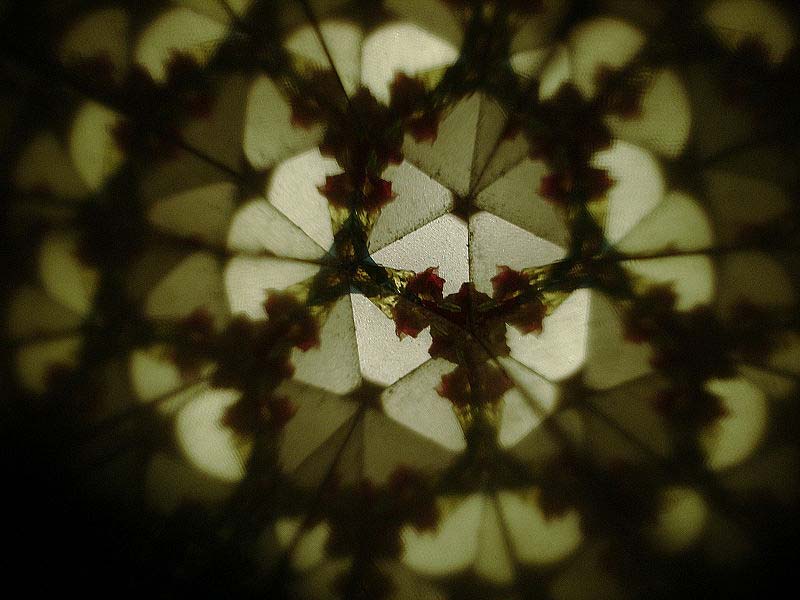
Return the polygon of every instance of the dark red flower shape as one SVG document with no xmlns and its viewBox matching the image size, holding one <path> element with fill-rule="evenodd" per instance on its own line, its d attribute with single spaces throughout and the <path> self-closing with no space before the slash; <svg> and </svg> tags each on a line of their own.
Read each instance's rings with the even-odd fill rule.
<svg viewBox="0 0 800 600">
<path fill-rule="evenodd" d="M 289 100 L 291 111 L 291 124 L 296 127 L 309 128 L 319 123 L 330 121 L 334 116 L 331 111 L 330 100 L 342 97 L 342 93 L 337 76 L 332 70 L 320 70 L 312 73 L 304 83 L 301 89 L 292 90 Z M 324 97 L 328 102 L 319 100 Z"/>
<path fill-rule="evenodd" d="M 497 368 L 488 362 L 482 362 L 468 369 L 465 365 L 460 365 L 453 371 L 442 376 L 441 381 L 436 390 L 439 395 L 451 401 L 453 405 L 460 409 L 470 405 L 494 404 L 501 398 L 504 393 L 513 387 L 508 378 Z"/>
<path fill-rule="evenodd" d="M 390 109 L 403 120 L 406 128 L 412 135 L 417 142 L 432 142 L 436 140 L 441 116 L 441 111 L 431 106 L 428 100 L 428 93 L 422 80 L 418 78 L 412 78 L 401 72 L 397 72 L 391 87 Z"/>
<path fill-rule="evenodd" d="M 354 177 L 346 173 L 336 175 L 327 176 L 325 185 L 318 187 L 319 192 L 326 197 L 332 205 L 342 208 L 361 207 L 370 211 L 378 210 L 396 197 L 392 190 L 392 183 L 375 176 Z"/>
<path fill-rule="evenodd" d="M 567 204 L 574 189 L 574 179 L 570 174 L 557 173 L 553 173 L 545 176 L 541 179 L 538 193 L 545 198 L 557 204 Z"/>
<path fill-rule="evenodd" d="M 622 70 L 604 66 L 597 71 L 596 80 L 600 90 L 599 95 L 602 99 L 602 105 L 607 113 L 616 115 L 626 119 L 631 119 L 641 115 L 644 86 L 644 80 L 640 77 L 634 77 Z"/>
<path fill-rule="evenodd" d="M 319 192 L 334 206 L 345 208 L 349 208 L 353 201 L 353 196 L 356 188 L 353 184 L 349 175 L 345 173 L 325 177 L 326 181 L 324 185 L 318 187 Z"/>
<path fill-rule="evenodd" d="M 654 286 L 639 297 L 627 312 L 624 318 L 624 337 L 629 341 L 636 343 L 642 343 L 651 339 L 660 332 L 660 328 L 668 321 L 675 310 L 676 296 L 671 286 Z"/>
<path fill-rule="evenodd" d="M 552 173 L 543 177 L 538 191 L 540 195 L 554 203 L 563 206 L 576 202 L 587 202 L 603 196 L 615 183 L 606 170 L 593 167 L 583 167 L 575 173 L 570 171 Z"/>
<path fill-rule="evenodd" d="M 275 428 L 279 429 L 285 426 L 297 412 L 297 407 L 288 399 L 282 396 L 277 397 L 270 397 L 267 403 L 270 424 Z"/>
<path fill-rule="evenodd" d="M 203 308 L 198 308 L 182 320 L 178 322 L 176 334 L 177 345 L 173 353 L 173 360 L 184 378 L 197 376 L 197 370 L 212 351 L 214 328 L 214 319 L 210 312 Z"/>
<path fill-rule="evenodd" d="M 436 389 L 437 393 L 442 397 L 448 399 L 452 404 L 458 408 L 464 408 L 470 404 L 471 388 L 468 371 L 464 366 L 458 366 L 455 370 L 450 373 L 443 375 L 439 384 Z"/>
<path fill-rule="evenodd" d="M 392 315 L 395 322 L 396 335 L 401 339 L 407 335 L 416 338 L 420 332 L 430 325 L 430 316 L 422 309 L 407 301 L 400 300 L 392 309 Z"/>
<path fill-rule="evenodd" d="M 420 108 L 426 97 L 427 93 L 424 83 L 421 79 L 414 77 L 410 77 L 402 72 L 397 72 L 390 88 L 390 108 L 399 116 L 403 118 L 407 118 Z"/>
<path fill-rule="evenodd" d="M 443 288 L 446 281 L 438 275 L 438 267 L 430 267 L 424 271 L 415 275 L 408 282 L 405 289 L 406 293 L 412 294 L 424 302 L 435 303 L 440 303 L 443 299 Z"/>
<path fill-rule="evenodd" d="M 282 337 L 293 345 L 305 351 L 313 347 L 319 346 L 319 327 L 316 320 L 304 305 L 288 293 L 272 292 L 264 304 L 265 311 L 269 319 L 268 326 L 272 329 L 271 333 L 277 340 Z"/>
<path fill-rule="evenodd" d="M 503 302 L 519 296 L 530 284 L 530 277 L 505 265 L 497 265 L 497 273 L 491 280 L 493 288 L 493 298 L 498 301 Z"/>
<path fill-rule="evenodd" d="M 414 139 L 418 142 L 427 142 L 431 143 L 435 142 L 438 136 L 438 131 L 441 117 L 439 113 L 432 111 L 428 111 L 409 119 L 406 126 Z"/>
<path fill-rule="evenodd" d="M 729 413 L 719 397 L 700 387 L 675 386 L 658 393 L 654 400 L 654 405 L 658 412 L 682 428 L 689 431 L 705 427 L 726 416 Z"/>
<path fill-rule="evenodd" d="M 507 313 L 505 321 L 522 333 L 542 332 L 543 327 L 543 320 L 546 315 L 546 306 L 537 298 L 520 304 Z"/>
<path fill-rule="evenodd" d="M 396 197 L 392 190 L 392 182 L 373 176 L 367 176 L 362 185 L 362 190 L 363 207 L 368 210 L 378 210 L 384 206 Z"/>
</svg>

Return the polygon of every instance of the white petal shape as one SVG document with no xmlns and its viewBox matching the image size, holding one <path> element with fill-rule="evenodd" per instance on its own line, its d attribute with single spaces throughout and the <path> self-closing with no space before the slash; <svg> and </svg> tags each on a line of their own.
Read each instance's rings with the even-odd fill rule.
<svg viewBox="0 0 800 600">
<path fill-rule="evenodd" d="M 428 140 L 417 142 L 409 132 L 405 135 L 403 151 L 407 159 L 435 179 L 453 191 L 457 195 L 464 196 L 468 194 L 473 177 L 473 162 L 481 107 L 483 96 L 478 92 L 456 102 L 449 111 L 445 113 L 439 124 L 436 140 L 432 142 Z"/>
<path fill-rule="evenodd" d="M 590 314 L 588 324 L 588 348 L 584 378 L 588 386 L 597 389 L 606 389 L 636 378 L 652 371 L 649 361 L 652 353 L 651 347 L 646 343 L 638 344 L 625 340 L 621 318 L 610 299 L 597 292 L 590 292 Z"/>
<path fill-rule="evenodd" d="M 170 358 L 165 347 L 157 347 L 135 350 L 130 354 L 129 369 L 131 382 L 135 396 L 140 400 L 145 402 L 159 398 L 181 387 L 184 382 L 179 369 Z"/>
<path fill-rule="evenodd" d="M 597 153 L 592 162 L 594 166 L 606 169 L 615 183 L 608 192 L 608 206 L 605 227 L 606 238 L 612 243 L 619 241 L 639 222 L 662 201 L 665 190 L 665 184 L 663 174 L 657 162 L 652 155 L 640 148 L 618 140 L 610 149 Z"/>
<path fill-rule="evenodd" d="M 86 184 L 92 190 L 98 190 L 116 171 L 125 157 L 113 137 L 113 129 L 122 119 L 119 114 L 95 102 L 86 102 L 79 109 L 74 119 L 70 136 L 70 151 L 73 163 Z"/>
<path fill-rule="evenodd" d="M 788 309 L 796 305 L 797 292 L 789 275 L 783 266 L 774 258 L 764 252 L 739 252 L 725 256 L 718 268 L 719 292 L 719 304 L 723 313 L 727 313 L 741 303 L 748 303 L 767 308 L 783 308 Z"/>
<path fill-rule="evenodd" d="M 707 455 L 707 463 L 712 470 L 723 470 L 742 462 L 754 452 L 766 433 L 768 420 L 768 404 L 764 392 L 742 377 L 731 379 L 712 379 L 706 385 L 706 389 L 720 398 L 728 414 L 715 423 L 701 438 L 701 443 Z"/>
<path fill-rule="evenodd" d="M 451 10 L 452 6 L 447 4 L 446 0 L 418 0 L 414 2 L 408 2 L 408 0 L 384 0 L 384 6 L 393 13 L 422 27 L 428 34 L 432 34 L 437 38 L 445 40 L 455 48 L 460 48 L 463 40 L 463 26 L 457 15 Z"/>
<path fill-rule="evenodd" d="M 715 296 L 716 286 L 714 264 L 708 256 L 678 256 L 653 259 L 624 261 L 620 264 L 630 275 L 642 278 L 644 288 L 656 285 L 670 284 L 677 300 L 676 309 L 680 311 L 689 310 L 698 306 L 710 304 Z"/>
<path fill-rule="evenodd" d="M 416 433 L 392 418 L 378 411 L 370 409 L 364 415 L 362 434 L 363 455 L 362 460 L 363 476 L 378 485 L 384 485 L 398 469 L 412 469 L 416 472 L 423 473 L 441 472 L 450 464 L 455 456 L 455 452 Z M 387 448 L 391 448 L 392 452 L 387 452 Z"/>
<path fill-rule="evenodd" d="M 52 369 L 61 367 L 72 368 L 77 367 L 82 340 L 80 336 L 71 336 L 64 338 L 33 343 L 25 345 L 17 352 L 16 359 L 17 374 L 23 387 L 35 393 L 44 393 L 47 389 L 48 382 Z"/>
<path fill-rule="evenodd" d="M 552 579 L 549 588 L 550 596 L 555 600 L 624 600 L 629 597 L 623 585 L 616 576 L 609 572 L 607 556 L 607 546 L 601 543 L 595 543 L 584 550 Z"/>
<path fill-rule="evenodd" d="M 249 452 L 249 443 L 242 442 L 230 428 L 223 425 L 221 421 L 227 408 L 236 402 L 240 395 L 237 390 L 207 389 L 180 410 L 175 421 L 176 436 L 181 450 L 185 456 L 194 466 L 213 477 L 226 482 L 237 482 L 244 476 L 246 463 Z"/>
<path fill-rule="evenodd" d="M 361 74 L 362 84 L 366 86 L 378 100 L 388 104 L 390 97 L 390 87 L 397 73 L 402 72 L 409 76 L 413 76 L 419 73 L 452 64 L 458 57 L 458 50 L 449 43 L 439 38 L 410 22 L 394 22 L 382 26 L 373 31 L 366 39 L 363 46 Z"/>
<path fill-rule="evenodd" d="M 198 118 L 190 119 L 181 130 L 182 135 L 189 145 L 199 150 L 233 170 L 238 171 L 242 168 L 244 156 L 242 146 L 244 135 L 244 125 L 250 81 L 245 75 L 228 75 L 213 86 L 213 102 L 210 107 L 209 113 Z"/>
<path fill-rule="evenodd" d="M 550 54 L 550 48 L 536 48 L 534 49 L 521 51 L 513 54 L 509 60 L 512 68 L 518 76 L 527 79 L 532 78 L 540 74 Z M 567 71 L 567 78 L 569 74 Z"/>
<path fill-rule="evenodd" d="M 752 177 L 779 184 L 783 186 L 792 186 L 798 174 L 798 165 L 793 162 L 791 153 L 787 153 L 783 148 L 776 143 L 766 143 L 761 144 L 747 143 L 737 149 L 732 148 L 722 156 L 718 157 L 713 161 L 712 168 L 705 171 L 724 171 L 730 176 L 740 175 L 747 177 Z M 736 198 L 731 198 L 732 202 Z"/>
<path fill-rule="evenodd" d="M 355 403 L 346 401 L 331 393 L 292 381 L 284 381 L 276 391 L 276 395 L 287 397 L 298 410 L 284 427 L 282 441 L 279 450 L 279 462 L 283 470 L 288 473 L 293 473 L 319 449 L 328 450 L 324 446 L 354 415 L 358 407 Z M 326 456 L 334 453 L 327 451 Z"/>
<path fill-rule="evenodd" d="M 710 169 L 705 171 L 703 179 L 706 187 L 716 228 L 720 241 L 727 243 L 735 243 L 739 235 L 749 227 L 768 223 L 783 216 L 789 211 L 791 204 L 786 192 L 781 185 L 764 179 L 729 170 Z"/>
<path fill-rule="evenodd" d="M 543 66 L 540 77 L 539 88 L 539 99 L 542 101 L 548 100 L 554 96 L 563 84 L 569 81 L 572 69 L 570 52 L 567 46 L 559 45 L 553 52 L 551 57 Z"/>
<path fill-rule="evenodd" d="M 123 76 L 127 68 L 130 19 L 126 11 L 119 7 L 112 7 L 92 11 L 80 18 L 70 29 L 62 41 L 60 55 L 65 64 L 75 64 L 91 58 L 107 59 L 114 68 L 114 74 L 118 79 Z"/>
<path fill-rule="evenodd" d="M 687 144 L 692 127 L 692 116 L 690 99 L 685 86 L 679 76 L 672 70 L 662 70 L 654 76 L 642 95 L 641 114 L 627 119 L 613 115 L 606 119 L 612 131 L 619 138 L 642 145 L 656 153 L 669 158 L 674 158 L 680 155 Z"/>
<path fill-rule="evenodd" d="M 326 250 L 317 244 L 283 214 L 264 199 L 254 199 L 243 205 L 234 215 L 228 235 L 228 246 L 234 250 L 255 253 L 264 251 L 286 257 L 311 260 L 319 259 L 326 255 Z"/>
<path fill-rule="evenodd" d="M 456 571 L 466 570 L 472 563 L 476 554 L 478 543 L 478 530 L 486 500 L 485 496 L 474 494 L 462 500 L 450 499 L 451 509 L 442 502 L 442 516 L 434 532 L 418 532 L 409 526 L 401 533 L 404 544 L 403 562 L 416 571 L 426 575 L 449 575 Z"/>
<path fill-rule="evenodd" d="M 326 557 L 325 547 L 330 534 L 330 526 L 325 522 L 318 523 L 310 529 L 301 532 L 302 520 L 295 518 L 285 518 L 278 520 L 275 524 L 275 532 L 278 542 L 283 549 L 288 549 L 298 534 L 300 535 L 293 549 L 291 556 L 292 567 L 300 572 L 309 571 L 321 563 Z"/>
<path fill-rule="evenodd" d="M 511 447 L 521 440 L 540 423 L 542 418 L 539 413 L 531 407 L 531 402 L 521 391 L 515 387 L 506 392 L 501 399 L 500 423 L 497 434 L 498 443 L 503 447 Z"/>
<path fill-rule="evenodd" d="M 524 136 L 521 144 L 515 139 L 508 140 L 504 139 L 509 119 L 506 112 L 506 108 L 495 99 L 484 95 L 479 95 L 480 101 L 479 111 L 474 142 L 469 188 L 472 193 L 487 174 L 491 177 L 490 171 L 502 171 L 510 166 L 510 161 L 519 159 L 517 155 L 510 152 L 519 148 L 524 148 L 527 152 L 527 144 Z"/>
<path fill-rule="evenodd" d="M 515 554 L 522 563 L 533 565 L 548 565 L 561 561 L 577 549 L 583 538 L 580 526 L 580 517 L 577 511 L 571 510 L 562 516 L 550 519 L 546 518 L 537 501 L 538 490 L 532 489 L 524 492 L 501 491 L 498 495 L 499 507 L 504 520 L 507 524 L 507 530 Z"/>
<path fill-rule="evenodd" d="M 504 536 L 503 525 L 495 501 L 486 501 L 478 534 L 479 541 L 475 559 L 474 568 L 477 575 L 486 580 L 499 584 L 509 584 L 513 579 L 515 574 L 511 556 Z"/>
<path fill-rule="evenodd" d="M 350 300 L 348 295 L 336 301 L 323 323 L 319 333 L 320 346 L 304 351 L 296 348 L 292 350 L 291 360 L 295 367 L 293 379 L 338 394 L 344 394 L 354 389 L 360 382 L 359 359 Z"/>
<path fill-rule="evenodd" d="M 367 298 L 359 294 L 351 294 L 361 372 L 365 379 L 383 385 L 389 386 L 430 358 L 428 351 L 431 343 L 431 336 L 428 329 L 423 330 L 416 338 L 408 336 L 400 340 L 395 333 L 395 323 Z"/>
<path fill-rule="evenodd" d="M 454 365 L 441 359 L 430 359 L 387 389 L 382 396 L 382 404 L 384 411 L 388 416 L 412 430 L 450 450 L 459 451 L 466 449 L 464 436 L 454 412 L 452 403 L 438 394 L 435 388 L 440 384 L 442 376 L 454 370 Z"/>
<path fill-rule="evenodd" d="M 468 231 L 467 224 L 452 214 L 446 214 L 419 229 L 394 242 L 374 253 L 373 258 L 379 264 L 392 268 L 409 270 L 420 272 L 430 267 L 438 267 L 440 277 L 445 278 L 444 295 L 457 292 L 462 283 L 469 280 Z"/>
<path fill-rule="evenodd" d="M 779 369 L 784 369 L 791 372 L 800 372 L 800 335 L 790 332 L 785 332 L 779 339 L 779 344 L 775 350 L 769 358 L 768 363 Z"/>
<path fill-rule="evenodd" d="M 79 315 L 86 315 L 90 312 L 99 281 L 99 276 L 96 270 L 82 264 L 78 256 L 79 239 L 75 232 L 55 232 L 47 235 L 39 250 L 39 274 L 44 288 L 50 296 Z"/>
<path fill-rule="evenodd" d="M 340 78 L 347 94 L 351 95 L 357 90 L 360 80 L 360 71 L 361 47 L 363 35 L 361 29 L 352 23 L 342 21 L 324 20 L 319 27 L 319 31 L 325 43 L 325 48 L 322 44 L 315 28 L 309 24 L 297 29 L 283 42 L 287 50 L 307 61 L 317 69 L 324 70 L 334 69 Z M 330 55 L 331 63 L 326 52 L 326 46 Z"/>
<path fill-rule="evenodd" d="M 43 289 L 25 286 L 15 291 L 6 315 L 8 334 L 11 338 L 20 338 L 68 331 L 79 327 L 81 322 L 81 316 L 49 295 Z"/>
<path fill-rule="evenodd" d="M 136 61 L 146 68 L 156 81 L 165 81 L 167 76 L 166 66 L 174 52 L 188 52 L 201 64 L 205 63 L 213 50 L 226 34 L 225 26 L 206 16 L 187 8 L 174 8 L 161 14 L 142 34 L 136 46 L 135 55 Z"/>
<path fill-rule="evenodd" d="M 703 209 L 694 198 L 682 192 L 672 191 L 667 194 L 662 202 L 648 215 L 626 234 L 616 246 L 617 250 L 625 253 L 641 255 L 653 254 L 670 250 L 687 251 L 707 249 L 713 244 L 714 236 L 708 217 Z"/>
<path fill-rule="evenodd" d="M 254 81 L 248 98 L 244 134 L 244 155 L 255 169 L 265 169 L 272 166 L 281 160 L 306 149 L 316 146 L 323 134 L 323 126 L 318 124 L 306 128 L 292 125 L 292 109 L 290 103 L 273 81 L 265 76 L 259 76 Z"/>
<path fill-rule="evenodd" d="M 692 92 L 693 133 L 692 131 L 693 146 L 698 152 L 698 158 L 711 158 L 735 146 L 752 140 L 754 133 L 753 115 L 744 107 L 730 100 L 723 84 L 709 74 L 709 65 L 690 65 L 686 70 L 687 86 Z"/>
<path fill-rule="evenodd" d="M 390 165 L 381 176 L 392 183 L 392 189 L 397 197 L 383 208 L 369 236 L 368 245 L 370 252 L 376 252 L 387 245 L 416 230 L 447 212 L 453 207 L 453 193 L 406 160 L 398 166 Z"/>
<path fill-rule="evenodd" d="M 562 0 L 543 0 L 537 10 L 532 13 L 512 14 L 512 24 L 513 29 L 510 47 L 511 53 L 542 46 L 551 41 L 554 31 L 563 21 L 568 4 Z"/>
<path fill-rule="evenodd" d="M 525 160 L 529 152 L 530 146 L 524 131 L 519 131 L 513 137 L 500 139 L 496 146 L 492 143 L 492 148 L 487 161 L 481 170 L 473 173 L 471 194 L 474 195 L 493 185 Z M 479 199 L 475 199 L 478 205 Z"/>
<path fill-rule="evenodd" d="M 236 196 L 238 192 L 235 185 L 227 182 L 219 182 L 177 193 L 154 202 L 150 207 L 147 214 L 149 222 L 157 228 L 179 237 L 202 240 L 213 245 L 224 245 L 227 227 L 234 210 Z"/>
<path fill-rule="evenodd" d="M 671 487 L 664 491 L 662 505 L 655 526 L 650 534 L 655 544 L 660 550 L 671 553 L 679 552 L 690 548 L 702 534 L 709 512 L 705 501 L 701 495 L 691 488 L 681 487 Z"/>
<path fill-rule="evenodd" d="M 761 0 L 717 0 L 708 6 L 705 13 L 706 21 L 717 30 L 721 39 L 730 49 L 734 49 L 742 42 L 751 38 L 756 38 L 766 46 L 770 60 L 776 63 L 781 61 L 794 46 L 796 33 L 790 22 L 777 6 L 772 3 Z"/>
<path fill-rule="evenodd" d="M 745 497 L 749 495 L 758 494 L 762 497 L 767 496 L 786 506 L 791 505 L 800 498 L 800 452 L 792 442 L 776 444 L 772 446 L 763 448 L 745 464 L 732 469 L 721 477 L 721 483 L 739 497 Z"/>
<path fill-rule="evenodd" d="M 548 414 L 555 408 L 559 395 L 559 388 L 557 384 L 544 378 L 514 358 L 506 357 L 498 357 L 497 360 L 516 387 L 523 394 L 523 401 L 532 408 L 538 424 L 544 414 Z M 500 434 L 503 434 L 504 425 L 501 420 Z"/>
<path fill-rule="evenodd" d="M 72 201 L 88 194 L 88 188 L 75 169 L 65 148 L 56 136 L 51 133 L 41 133 L 35 137 L 25 149 L 16 167 L 15 178 L 16 186 L 24 192 L 50 191 L 57 197 Z"/>
<path fill-rule="evenodd" d="M 587 325 L 589 317 L 589 293 L 586 289 L 574 292 L 551 314 L 544 318 L 542 332 L 522 334 L 515 327 L 508 325 L 506 331 L 506 339 L 511 351 L 511 356 L 548 380 L 562 380 L 577 372 L 587 358 Z"/>
<path fill-rule="evenodd" d="M 515 386 L 502 396 L 502 406 L 497 436 L 499 444 L 505 448 L 510 448 L 522 440 L 541 423 L 542 419 L 551 413 L 556 407 L 558 392 L 556 385 L 544 379 L 514 359 L 506 357 L 498 357 L 498 361 Z"/>
<path fill-rule="evenodd" d="M 598 464 L 612 465 L 621 461 L 640 464 L 652 459 L 644 449 L 665 458 L 669 457 L 672 450 L 672 440 L 662 413 L 658 411 L 654 401 L 658 393 L 669 385 L 667 380 L 658 375 L 654 375 L 636 379 L 605 392 L 594 395 L 585 401 L 593 407 L 586 419 L 586 447 Z"/>
<path fill-rule="evenodd" d="M 587 99 L 593 97 L 597 91 L 597 83 L 596 78 L 601 67 L 619 68 L 625 65 L 639 52 L 646 40 L 645 34 L 634 26 L 618 19 L 603 17 L 587 21 L 576 27 L 570 35 L 569 44 L 571 52 L 572 80 Z"/>
<path fill-rule="evenodd" d="M 478 212 L 470 218 L 471 237 L 470 242 L 471 264 L 471 277 L 477 290 L 491 295 L 493 291 L 491 280 L 498 272 L 498 266 L 507 266 L 516 270 L 551 264 L 565 257 L 567 251 L 562 247 L 531 233 L 488 212 Z"/>
<path fill-rule="evenodd" d="M 175 414 L 184 406 L 210 386 L 206 379 L 213 369 L 213 365 L 209 365 L 194 383 L 184 379 L 171 356 L 169 346 L 156 344 L 147 348 L 136 349 L 130 354 L 128 368 L 131 387 L 136 400 L 143 403 L 157 402 L 156 410 L 161 414 L 168 416 Z"/>
<path fill-rule="evenodd" d="M 185 502 L 193 502 L 215 503 L 226 499 L 235 490 L 235 486 L 230 482 L 217 479 L 186 464 L 164 453 L 158 453 L 151 460 L 147 467 L 146 480 L 146 496 L 148 504 L 163 514 L 168 514 L 173 512 Z"/>
<path fill-rule="evenodd" d="M 756 366 L 751 366 L 741 363 L 738 367 L 738 371 L 744 378 L 764 392 L 770 401 L 775 401 L 779 402 L 790 399 L 792 394 L 797 388 L 797 383 L 791 376 L 787 376 L 770 371 Z"/>
<path fill-rule="evenodd" d="M 228 303 L 233 314 L 243 313 L 253 320 L 261 320 L 266 319 L 264 304 L 269 294 L 269 290 L 282 290 L 313 277 L 319 270 L 318 266 L 301 262 L 269 258 L 234 257 L 225 268 L 225 285 Z"/>
<path fill-rule="evenodd" d="M 201 13 L 210 17 L 221 24 L 228 23 L 231 19 L 230 11 L 239 16 L 244 16 L 246 11 L 252 4 L 254 0 L 227 0 L 223 3 L 219 2 L 209 2 L 206 0 L 172 0 L 177 4 L 185 6 L 196 12 Z"/>
<path fill-rule="evenodd" d="M 541 180 L 549 171 L 543 162 L 525 159 L 479 193 L 476 199 L 476 206 L 492 213 L 554 244 L 564 247 L 568 244 L 569 235 L 564 216 L 558 208 L 537 193 Z"/>
<path fill-rule="evenodd" d="M 148 295 L 145 306 L 145 312 L 149 317 L 159 319 L 180 319 L 188 316 L 196 310 L 206 310 L 214 319 L 215 327 L 222 328 L 227 320 L 228 311 L 222 277 L 222 267 L 219 261 L 209 252 L 197 252 L 188 256 L 168 273 Z"/>
<path fill-rule="evenodd" d="M 333 244 L 333 235 L 328 200 L 318 192 L 318 186 L 325 185 L 326 175 L 340 174 L 341 170 L 335 160 L 323 157 L 317 149 L 313 149 L 283 162 L 275 169 L 267 191 L 267 198 L 272 205 L 283 213 L 321 247 L 328 250 Z"/>
</svg>

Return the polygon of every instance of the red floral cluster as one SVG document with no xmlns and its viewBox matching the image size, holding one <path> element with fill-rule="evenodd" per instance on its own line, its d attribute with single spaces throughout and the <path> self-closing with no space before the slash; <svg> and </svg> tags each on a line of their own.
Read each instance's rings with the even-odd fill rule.
<svg viewBox="0 0 800 600">
<path fill-rule="evenodd" d="M 653 523 L 660 508 L 658 490 L 659 482 L 647 465 L 620 460 L 606 466 L 602 473 L 602 479 L 597 467 L 578 455 L 570 452 L 565 452 L 556 455 L 546 463 L 541 474 L 541 482 L 537 499 L 546 519 L 563 518 L 570 510 L 577 510 L 581 516 L 581 527 L 587 535 L 617 536 L 622 532 L 631 533 Z"/>
<path fill-rule="evenodd" d="M 417 274 L 408 281 L 393 310 L 397 337 L 415 336 L 430 325 L 432 341 L 429 351 L 430 357 L 443 359 L 458 365 L 454 371 L 444 376 L 437 390 L 440 395 L 450 400 L 460 408 L 472 402 L 484 404 L 495 402 L 512 385 L 490 360 L 490 356 L 508 356 L 509 350 L 506 341 L 506 324 L 510 324 L 524 332 L 540 331 L 546 310 L 529 276 L 501 265 L 492 281 L 494 290 L 492 297 L 480 292 L 470 283 L 463 284 L 457 293 L 443 296 L 444 281 L 434 267 Z"/>
<path fill-rule="evenodd" d="M 428 94 L 423 81 L 418 78 L 412 78 L 401 72 L 398 72 L 392 84 L 390 92 L 391 93 L 390 108 L 403 122 L 405 127 L 411 134 L 417 142 L 434 142 L 438 135 L 438 129 L 442 114 L 441 108 L 434 107 L 429 100 Z"/>
<path fill-rule="evenodd" d="M 174 51 L 166 66 L 166 81 L 163 85 L 156 82 L 147 70 L 137 64 L 131 67 L 121 89 L 120 99 L 127 117 L 116 126 L 113 132 L 115 141 L 124 150 L 130 152 L 141 152 L 158 156 L 170 156 L 176 151 L 181 135 L 175 124 L 179 117 L 186 116 L 196 119 L 208 118 L 213 110 L 214 96 L 200 65 L 192 55 Z"/>
<path fill-rule="evenodd" d="M 591 166 L 591 158 L 596 152 L 610 147 L 612 140 L 611 133 L 604 121 L 604 108 L 586 100 L 572 83 L 561 86 L 555 96 L 543 102 L 536 102 L 513 115 L 505 133 L 506 137 L 514 136 L 521 128 L 526 134 L 530 144 L 530 156 L 547 162 L 553 172 L 542 179 L 538 194 L 562 206 L 587 202 L 603 196 L 614 183 L 606 171 Z"/>
<path fill-rule="evenodd" d="M 656 286 L 633 302 L 625 317 L 626 338 L 636 342 L 648 342 L 653 346 L 654 355 L 651 361 L 654 367 L 668 376 L 673 383 L 670 388 L 658 395 L 655 402 L 660 411 L 685 428 L 699 428 L 710 424 L 727 413 L 720 399 L 705 389 L 705 384 L 709 379 L 731 377 L 736 373 L 735 361 L 740 358 L 753 358 L 760 360 L 772 350 L 771 320 L 763 309 L 747 304 L 736 307 L 731 319 L 723 320 L 708 307 L 699 307 L 681 313 L 675 309 L 676 295 L 668 286 Z"/>
<path fill-rule="evenodd" d="M 224 423 L 242 434 L 254 432 L 264 423 L 281 428 L 293 415 L 295 409 L 288 400 L 272 394 L 281 381 L 292 376 L 294 370 L 289 358 L 293 347 L 305 351 L 319 344 L 317 321 L 304 305 L 288 293 L 270 293 L 264 305 L 267 321 L 257 321 L 241 316 L 232 320 L 223 332 L 215 332 L 211 318 L 207 311 L 197 311 L 179 324 L 175 333 L 175 362 L 184 373 L 197 373 L 204 363 L 217 363 L 211 382 L 218 387 L 239 389 L 243 392 L 241 398 L 229 408 L 224 417 Z"/>
<path fill-rule="evenodd" d="M 555 204 L 562 206 L 567 206 L 574 203 L 581 203 L 602 197 L 615 183 L 606 170 L 590 166 L 586 166 L 574 171 L 569 169 L 544 176 L 541 180 L 538 194 Z"/>
<path fill-rule="evenodd" d="M 645 79 L 640 76 L 634 76 L 622 69 L 614 69 L 606 66 L 599 69 L 596 78 L 599 89 L 598 95 L 599 101 L 605 113 L 615 115 L 625 119 L 632 119 L 641 115 Z"/>
<path fill-rule="evenodd" d="M 325 184 L 318 187 L 319 192 L 328 199 L 331 205 L 342 208 L 349 208 L 360 207 L 370 211 L 378 210 L 396 197 L 392 190 L 392 183 L 373 175 L 363 173 L 353 174 L 344 173 L 327 177 Z"/>
<path fill-rule="evenodd" d="M 401 530 L 405 525 L 410 525 L 421 531 L 435 529 L 439 519 L 439 513 L 431 485 L 423 475 L 409 468 L 401 467 L 394 471 L 384 485 L 378 486 L 368 479 L 353 488 L 338 490 L 332 495 L 327 510 L 331 531 L 326 548 L 332 556 L 351 556 L 367 549 L 371 558 L 396 558 L 402 550 Z"/>
</svg>

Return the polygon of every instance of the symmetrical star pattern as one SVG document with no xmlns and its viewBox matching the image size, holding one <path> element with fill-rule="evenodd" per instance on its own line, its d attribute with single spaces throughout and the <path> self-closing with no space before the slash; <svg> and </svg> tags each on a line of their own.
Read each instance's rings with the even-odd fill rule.
<svg viewBox="0 0 800 600">
<path fill-rule="evenodd" d="M 111 494 L 134 499 L 145 518 L 172 525 L 196 513 L 211 532 L 190 558 L 172 557 L 189 580 L 219 562 L 232 580 L 227 590 L 311 597 L 635 598 L 654 587 L 673 595 L 759 553 L 796 507 L 795 393 L 800 364 L 796 290 L 798 102 L 791 84 L 800 64 L 790 12 L 767 0 L 685 2 L 424 0 L 187 1 L 48 4 L 11 9 L 3 70 L 20 102 L 9 98 L 10 129 L 25 141 L 8 158 L 9 236 L 24 258 L 12 278 L 7 313 L 10 366 L 25 402 L 35 401 L 68 446 L 73 466 Z M 688 564 L 710 565 L 680 579 Z"/>
</svg>

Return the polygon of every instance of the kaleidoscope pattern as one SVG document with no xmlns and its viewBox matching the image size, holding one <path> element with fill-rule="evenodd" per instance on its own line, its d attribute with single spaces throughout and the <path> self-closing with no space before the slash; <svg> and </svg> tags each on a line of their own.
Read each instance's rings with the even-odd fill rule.
<svg viewBox="0 0 800 600">
<path fill-rule="evenodd" d="M 800 374 L 798 319 L 798 23 L 790 2 L 759 0 L 507 0 L 192 0 L 82 1 L 3 5 L 3 113 L 6 238 L 13 256 L 6 274 L 4 367 L 13 387 L 8 423 L 46 447 L 53 472 L 69 472 L 69 491 L 119 513 L 130 557 L 143 571 L 134 584 L 170 597 L 190 594 L 306 598 L 549 598 L 561 600 L 694 596 L 698 589 L 746 590 L 794 531 L 798 496 L 797 380 Z"/>
</svg>

